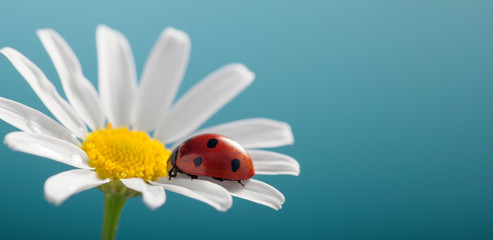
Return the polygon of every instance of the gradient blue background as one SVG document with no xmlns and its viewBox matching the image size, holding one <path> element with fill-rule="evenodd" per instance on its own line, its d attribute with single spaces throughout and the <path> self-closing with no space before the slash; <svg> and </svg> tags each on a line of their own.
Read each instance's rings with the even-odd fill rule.
<svg viewBox="0 0 493 240">
<path fill-rule="evenodd" d="M 192 52 L 189 66 L 179 95 L 211 71 L 229 62 L 242 62 L 257 74 L 257 78 L 249 88 L 205 124 L 209 125 L 251 117 L 266 117 L 289 122 L 293 128 L 296 144 L 274 150 L 294 156 L 301 164 L 301 176 L 267 176 L 257 177 L 282 190 L 287 200 L 280 212 L 237 198 L 227 213 L 218 212 L 206 204 L 169 192 L 167 203 L 156 211 L 151 211 L 141 203 L 141 198 L 130 200 L 123 213 L 118 239 L 228 239 L 312 239 L 316 237 L 335 239 L 493 239 L 493 1 L 425 1 L 155 1 L 150 2 L 84 1 L 69 3 L 62 1 L 3 1 L 0 13 L 0 46 L 11 46 L 21 51 L 41 68 L 62 92 L 61 85 L 51 62 L 35 34 L 35 29 L 51 27 L 64 36 L 79 57 L 87 77 L 97 85 L 97 68 L 95 44 L 95 28 L 100 22 L 119 30 L 128 37 L 133 49 L 139 75 L 151 47 L 163 29 L 169 25 L 188 32 L 192 40 Z M 49 176 L 71 168 L 55 162 L 11 151 L 1 144 L 0 239 L 99 239 L 102 208 L 102 193 L 94 189 L 75 195 L 58 208 L 43 199 L 43 182 Z M 0 57 L 0 95 L 49 113 L 28 85 L 4 57 Z M 0 136 L 15 129 L 5 123 L 0 123 Z"/>
</svg>

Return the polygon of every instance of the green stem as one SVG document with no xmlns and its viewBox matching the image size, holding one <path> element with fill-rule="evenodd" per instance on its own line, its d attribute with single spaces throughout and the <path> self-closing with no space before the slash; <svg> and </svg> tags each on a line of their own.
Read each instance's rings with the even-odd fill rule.
<svg viewBox="0 0 493 240">
<path fill-rule="evenodd" d="M 125 196 L 109 193 L 104 193 L 104 197 L 105 201 L 104 206 L 104 211 L 102 229 L 101 240 L 115 240 L 117 231 L 119 220 L 124 206 L 128 198 L 129 197 Z"/>
</svg>

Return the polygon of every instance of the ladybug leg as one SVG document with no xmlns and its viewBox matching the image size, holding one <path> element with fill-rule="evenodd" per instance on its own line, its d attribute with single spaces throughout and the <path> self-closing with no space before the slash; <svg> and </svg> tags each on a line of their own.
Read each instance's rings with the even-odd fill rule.
<svg viewBox="0 0 493 240">
<path fill-rule="evenodd" d="M 241 187 L 245 187 L 245 186 L 240 179 L 239 181 L 238 179 L 238 183 L 239 183 L 243 186 Z"/>
<path fill-rule="evenodd" d="M 169 179 L 170 181 L 172 177 L 176 177 L 177 175 L 177 171 L 176 167 L 173 167 L 168 174 L 169 175 Z"/>
<path fill-rule="evenodd" d="M 191 178 L 191 180 L 198 179 L 198 176 L 196 175 L 189 175 Z"/>
<path fill-rule="evenodd" d="M 212 178 L 221 182 L 223 182 L 224 179 L 222 178 L 216 178 L 214 177 Z"/>
</svg>

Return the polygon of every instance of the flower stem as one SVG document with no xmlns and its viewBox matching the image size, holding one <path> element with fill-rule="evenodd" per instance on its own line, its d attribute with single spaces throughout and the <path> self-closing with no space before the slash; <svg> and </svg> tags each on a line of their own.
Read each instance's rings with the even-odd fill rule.
<svg viewBox="0 0 493 240">
<path fill-rule="evenodd" d="M 104 240 L 115 240 L 117 231 L 119 220 L 124 206 L 128 198 L 125 196 L 108 193 L 104 193 L 104 197 L 105 201 L 104 206 L 104 211 L 102 228 L 101 239 Z"/>
</svg>

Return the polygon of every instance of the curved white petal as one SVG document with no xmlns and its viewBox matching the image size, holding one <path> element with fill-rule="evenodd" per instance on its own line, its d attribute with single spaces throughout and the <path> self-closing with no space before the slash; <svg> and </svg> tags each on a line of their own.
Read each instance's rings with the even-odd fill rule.
<svg viewBox="0 0 493 240">
<path fill-rule="evenodd" d="M 166 178 L 161 178 L 151 183 L 161 185 L 167 190 L 175 192 L 186 196 L 203 202 L 208 204 L 213 207 L 219 211 L 225 211 L 229 209 L 232 205 L 232 198 L 229 192 L 220 186 L 211 182 L 197 179 L 192 180 L 189 178 L 183 178 L 178 177 L 170 179 Z"/>
<path fill-rule="evenodd" d="M 119 179 L 123 184 L 129 188 L 142 193 L 143 198 L 143 202 L 150 208 L 154 210 L 164 204 L 166 200 L 166 196 L 163 187 L 150 185 L 146 183 L 140 178 L 131 178 L 127 179 Z"/>
<path fill-rule="evenodd" d="M 84 124 L 79 117 L 73 110 L 71 106 L 59 95 L 53 84 L 49 81 L 41 70 L 33 63 L 19 52 L 14 49 L 6 47 L 0 50 L 11 62 L 19 72 L 27 81 L 45 105 L 61 123 L 65 126 L 80 138 L 84 138 L 87 134 L 87 130 Z"/>
<path fill-rule="evenodd" d="M 162 119 L 175 97 L 177 91 L 182 80 L 187 66 L 190 53 L 191 44 L 188 35 L 184 32 L 171 28 L 166 28 L 155 45 L 149 56 L 143 71 L 139 88 L 136 95 L 132 122 L 135 129 L 149 131 L 153 130 Z"/>
<path fill-rule="evenodd" d="M 98 58 L 99 84 L 99 89 L 101 100 L 109 121 L 115 126 L 130 126 L 133 100 L 137 83 L 135 64 L 131 49 L 127 39 L 121 33 L 101 24 L 97 29 L 96 35 Z"/>
<path fill-rule="evenodd" d="M 270 175 L 274 175 L 285 174 L 298 176 L 300 172 L 300 166 L 298 162 L 290 156 L 274 152 L 262 150 L 247 150 L 253 162 L 256 175 L 261 174 Z"/>
<path fill-rule="evenodd" d="M 233 196 L 241 198 L 260 204 L 270 207 L 276 210 L 280 209 L 285 200 L 283 194 L 273 187 L 263 182 L 252 179 L 242 181 L 245 187 L 234 181 L 226 181 L 220 182 L 216 180 L 211 180 L 222 186 L 232 194 Z"/>
<path fill-rule="evenodd" d="M 44 186 L 45 197 L 47 201 L 56 205 L 60 205 L 62 203 L 68 198 L 73 195 L 82 191 L 90 189 L 111 181 L 108 179 L 102 179 L 98 178 L 96 173 L 93 171 L 85 169 L 76 169 L 74 170 L 66 171 L 55 175 L 47 179 Z"/>
<path fill-rule="evenodd" d="M 91 169 L 91 168 L 88 164 L 89 159 L 86 153 L 78 147 L 68 142 L 55 138 L 27 132 L 11 132 L 5 136 L 5 142 L 11 149 L 50 159 L 73 166 L 78 168 Z"/>
<path fill-rule="evenodd" d="M 105 118 L 98 95 L 93 85 L 83 75 L 81 66 L 75 54 L 67 43 L 58 33 L 51 29 L 43 29 L 37 31 L 38 36 L 48 53 L 54 64 L 62 83 L 66 95 L 70 103 L 81 117 L 87 124 L 91 128 L 95 130 L 104 127 Z"/>
<path fill-rule="evenodd" d="M 177 102 L 167 114 L 157 129 L 155 134 L 155 138 L 166 143 L 175 141 L 189 134 L 196 129 L 221 108 L 230 101 L 249 85 L 254 79 L 255 75 L 242 64 L 229 64 L 208 75 L 207 77 L 197 84 L 183 96 Z"/>
<path fill-rule="evenodd" d="M 294 143 L 294 136 L 288 123 L 262 118 L 253 118 L 251 119 L 247 119 L 235 121 L 214 126 L 197 131 L 192 135 L 198 135 L 204 133 L 214 133 L 226 136 L 236 141 L 246 148 L 266 148 L 277 147 Z M 173 149 L 182 142 L 178 141 L 171 149 Z"/>
<path fill-rule="evenodd" d="M 53 137 L 61 139 L 76 145 L 80 145 L 79 141 L 75 135 L 57 122 L 44 114 L 34 109 L 14 101 L 0 97 L 0 119 L 24 131 Z"/>
</svg>

